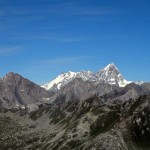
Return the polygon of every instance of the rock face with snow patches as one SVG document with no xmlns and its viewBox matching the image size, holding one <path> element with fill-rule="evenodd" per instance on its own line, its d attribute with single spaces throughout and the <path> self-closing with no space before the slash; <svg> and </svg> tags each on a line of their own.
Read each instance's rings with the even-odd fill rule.
<svg viewBox="0 0 150 150">
<path fill-rule="evenodd" d="M 21 75 L 10 72 L 12 73 L 8 73 L 7 75 L 0 79 L 0 107 L 12 108 L 17 107 L 24 105 L 27 105 L 36 103 L 41 102 L 48 98 L 49 97 L 49 93 L 44 89 L 42 88 L 38 85 L 32 82 L 27 79 L 23 78 Z"/>
<path fill-rule="evenodd" d="M 117 67 L 113 64 L 109 64 L 108 66 L 96 73 L 94 73 L 90 71 L 72 72 L 71 71 L 67 73 L 63 73 L 57 77 L 52 81 L 51 82 L 41 86 L 47 90 L 51 90 L 56 91 L 60 89 L 62 87 L 70 82 L 74 79 L 76 78 L 80 78 L 85 81 L 88 81 L 100 83 L 104 83 L 112 85 L 116 85 L 120 87 L 123 87 L 130 83 L 129 81 L 126 81 L 119 71 Z"/>
<path fill-rule="evenodd" d="M 58 76 L 55 80 L 44 86 L 47 89 L 45 89 L 16 73 L 10 73 L 0 79 L 0 150 L 22 150 L 20 149 L 31 150 L 37 149 L 40 150 L 105 150 L 133 150 L 142 149 L 140 150 L 150 149 L 150 83 L 145 83 L 139 82 L 133 83 L 127 82 L 113 63 L 96 73 L 90 71 L 72 72 L 64 73 Z M 50 92 L 51 90 L 56 92 Z"/>
<path fill-rule="evenodd" d="M 117 67 L 113 64 L 109 64 L 108 66 L 101 70 L 97 73 L 96 74 L 96 79 L 97 81 L 101 81 L 111 85 L 118 85 L 120 87 L 124 87 L 131 82 L 127 81 L 126 81 L 119 71 Z"/>
</svg>

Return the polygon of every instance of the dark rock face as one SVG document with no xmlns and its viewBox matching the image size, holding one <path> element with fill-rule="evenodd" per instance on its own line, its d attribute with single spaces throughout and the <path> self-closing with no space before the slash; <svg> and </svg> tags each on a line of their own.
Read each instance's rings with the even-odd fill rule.
<svg viewBox="0 0 150 150">
<path fill-rule="evenodd" d="M 14 107 L 17 105 L 24 105 L 33 104 L 38 102 L 42 102 L 43 100 L 43 98 L 47 98 L 50 97 L 50 94 L 44 89 L 32 82 L 24 78 L 18 74 L 12 73 L 12 72 L 8 74 L 1 79 L 0 80 L 0 99 L 1 107 L 7 107 L 5 108 Z"/>
<path fill-rule="evenodd" d="M 80 78 L 77 78 L 75 79 L 63 87 L 57 92 L 56 92 L 52 98 L 53 100 L 51 101 L 60 102 L 65 102 L 69 101 L 78 100 L 82 101 L 87 99 L 94 95 L 101 96 L 112 91 L 113 90 L 118 89 L 119 87 L 115 85 L 111 85 L 103 83 L 99 83 L 95 82 L 85 81 Z"/>
<path fill-rule="evenodd" d="M 141 150 L 150 149 L 149 139 L 150 141 L 150 97 L 149 93 L 150 89 L 150 84 L 146 83 L 139 85 L 132 83 L 123 88 L 117 86 L 104 83 L 85 81 L 80 78 L 76 78 L 70 82 L 53 95 L 39 86 L 17 74 L 10 73 L 0 80 L 0 136 L 0 149 L 10 149 L 14 150 L 18 149 L 35 150 L 33 149 L 46 150 L 98 150 L 137 150 L 139 147 Z M 28 107 L 20 108 L 15 106 L 20 105 L 39 106 L 35 111 L 29 112 Z M 114 69 L 110 67 L 110 72 Z"/>
<path fill-rule="evenodd" d="M 143 85 L 138 85 L 134 83 L 131 83 L 126 86 L 122 88 L 117 88 L 108 93 L 101 96 L 102 100 L 103 98 L 105 102 L 113 103 L 115 102 L 119 102 L 124 103 L 122 102 L 129 101 L 131 99 L 135 99 L 142 95 L 148 95 L 150 91 L 150 84 L 146 84 L 146 87 L 143 83 Z"/>
<path fill-rule="evenodd" d="M 143 143 L 141 142 L 145 143 L 144 142 L 149 144 L 150 147 L 149 141 L 150 139 L 150 121 L 149 114 L 150 116 L 150 111 L 149 107 L 144 107 L 143 109 L 138 112 L 138 113 L 133 115 L 132 119 L 132 123 L 130 125 L 130 129 L 133 140 L 135 140 L 135 142 L 140 142 Z"/>
<path fill-rule="evenodd" d="M 145 95 L 150 93 L 150 85 L 149 83 L 141 84 L 143 85 L 138 85 L 134 83 L 131 83 L 124 87 L 119 87 L 116 85 L 112 85 L 104 83 L 99 83 L 95 82 L 85 81 L 80 78 L 76 78 L 63 87 L 57 92 L 54 95 L 51 100 L 57 103 L 64 103 L 64 102 L 76 100 L 83 101 L 89 98 L 94 95 L 96 95 L 100 97 L 103 102 L 110 103 L 122 103 L 131 99 L 133 99 L 137 98 L 142 95 Z"/>
<path fill-rule="evenodd" d="M 142 96 L 136 99 L 131 99 L 119 105 L 117 104 L 106 104 L 99 96 L 95 95 L 83 101 L 80 101 L 75 99 L 71 101 L 64 101 L 61 105 L 60 103 L 48 104 L 41 104 L 38 110 L 30 113 L 20 110 L 14 110 L 1 111 L 0 116 L 0 126 L 6 130 L 0 130 L 1 135 L 0 140 L 0 144 L 1 148 L 6 149 L 12 148 L 12 150 L 19 149 L 24 149 L 31 150 L 29 149 L 50 150 L 61 150 L 65 149 L 80 150 L 89 150 L 94 149 L 99 150 L 103 149 L 108 150 L 136 150 L 138 146 L 139 141 L 141 142 L 140 149 L 144 150 L 144 148 L 150 148 L 150 146 L 148 143 L 150 134 L 149 130 L 150 126 L 149 116 L 150 116 L 149 106 L 150 98 L 148 95 Z M 141 141 L 144 141 L 144 146 L 143 144 Z M 146 143 L 146 139 L 148 139 Z"/>
</svg>

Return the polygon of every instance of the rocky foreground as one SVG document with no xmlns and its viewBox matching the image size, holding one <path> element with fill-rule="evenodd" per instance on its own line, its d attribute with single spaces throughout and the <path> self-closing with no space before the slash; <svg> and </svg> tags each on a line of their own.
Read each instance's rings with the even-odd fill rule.
<svg viewBox="0 0 150 150">
<path fill-rule="evenodd" d="M 150 148 L 150 83 L 137 82 L 137 83 L 126 81 L 115 66 L 112 64 L 95 74 L 91 74 L 90 72 L 69 73 L 60 75 L 47 86 L 52 88 L 47 90 L 20 75 L 12 72 L 0 79 L 0 150 L 149 150 Z"/>
<path fill-rule="evenodd" d="M 148 95 L 141 96 L 136 99 L 130 99 L 129 101 L 121 103 L 122 102 L 116 101 L 114 103 L 108 104 L 104 103 L 101 99 L 95 95 L 82 102 L 77 100 L 70 101 L 65 103 L 45 104 L 40 105 L 38 110 L 29 113 L 27 109 L 1 109 L 0 118 L 0 149 L 3 150 L 137 150 L 141 150 L 150 149 L 150 142 L 149 144 L 150 136 L 150 96 Z"/>
</svg>

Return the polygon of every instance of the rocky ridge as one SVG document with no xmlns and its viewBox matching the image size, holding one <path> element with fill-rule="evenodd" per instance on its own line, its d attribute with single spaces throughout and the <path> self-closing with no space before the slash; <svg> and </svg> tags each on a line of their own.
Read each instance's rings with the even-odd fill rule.
<svg viewBox="0 0 150 150">
<path fill-rule="evenodd" d="M 14 108 L 23 107 L 28 105 L 29 106 L 38 103 L 42 103 L 48 99 L 51 95 L 51 93 L 42 88 L 38 85 L 27 79 L 26 79 L 20 75 L 12 72 L 10 72 L 2 78 L 0 80 L 0 107 L 9 108 Z"/>
<path fill-rule="evenodd" d="M 114 65 L 110 65 L 101 71 L 96 79 L 86 80 L 82 78 L 72 78 L 69 82 L 53 93 L 47 90 L 17 74 L 13 73 L 10 73 L 0 79 L 0 135 L 1 133 L 0 142 L 0 148 L 3 150 L 19 150 L 23 149 L 30 150 L 102 150 L 144 150 L 150 148 L 149 142 L 150 136 L 150 83 L 137 84 L 133 83 L 129 83 L 124 87 L 119 87 L 119 82 L 124 80 Z"/>
<path fill-rule="evenodd" d="M 80 78 L 85 81 L 89 81 L 93 82 L 102 83 L 113 85 L 116 85 L 120 87 L 123 87 L 132 82 L 128 81 L 126 81 L 119 71 L 117 67 L 112 63 L 113 64 L 109 64 L 108 66 L 103 69 L 102 69 L 96 73 L 94 73 L 90 71 L 72 72 L 70 71 L 66 73 L 63 73 L 57 77 L 52 81 L 42 86 L 44 88 L 47 90 L 49 90 L 56 91 L 60 89 L 64 86 L 70 82 L 74 79 L 76 78 Z"/>
</svg>

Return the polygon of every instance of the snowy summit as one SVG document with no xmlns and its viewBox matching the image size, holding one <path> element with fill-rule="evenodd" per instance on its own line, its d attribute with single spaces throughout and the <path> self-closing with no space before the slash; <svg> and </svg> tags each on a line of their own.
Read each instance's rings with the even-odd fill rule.
<svg viewBox="0 0 150 150">
<path fill-rule="evenodd" d="M 102 69 L 96 73 L 91 72 L 93 71 L 88 71 L 72 72 L 70 71 L 66 73 L 63 73 L 56 77 L 55 79 L 48 83 L 42 86 L 44 88 L 47 90 L 53 90 L 57 91 L 58 90 L 62 87 L 67 84 L 71 81 L 76 78 L 80 78 L 86 81 L 90 81 L 101 82 L 99 83 L 103 82 L 112 85 L 117 85 L 121 87 L 123 87 L 132 82 L 125 80 L 121 73 L 119 71 L 117 67 L 112 63 Z"/>
</svg>

